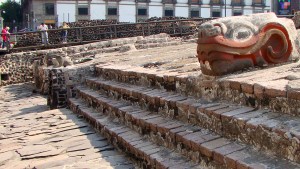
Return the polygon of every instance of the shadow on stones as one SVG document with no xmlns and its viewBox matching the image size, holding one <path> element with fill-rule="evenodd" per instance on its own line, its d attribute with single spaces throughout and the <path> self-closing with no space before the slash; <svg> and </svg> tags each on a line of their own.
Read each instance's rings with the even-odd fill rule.
<svg viewBox="0 0 300 169">
<path fill-rule="evenodd" d="M 35 105 L 35 106 L 27 108 L 20 109 L 20 113 L 10 116 L 12 117 L 16 117 L 31 113 L 38 113 L 43 112 L 49 110 L 48 106 L 46 105 Z"/>
<path fill-rule="evenodd" d="M 23 83 L 21 84 L 12 84 L 8 86 L 5 86 L 5 88 L 0 88 L 0 90 L 5 90 L 6 93 L 10 93 L 11 95 L 11 97 L 7 98 L 4 97 L 0 98 L 2 100 L 5 102 L 15 101 L 26 98 L 31 97 L 37 96 L 42 97 L 44 97 L 43 96 L 36 93 L 35 88 L 33 83 Z"/>
</svg>

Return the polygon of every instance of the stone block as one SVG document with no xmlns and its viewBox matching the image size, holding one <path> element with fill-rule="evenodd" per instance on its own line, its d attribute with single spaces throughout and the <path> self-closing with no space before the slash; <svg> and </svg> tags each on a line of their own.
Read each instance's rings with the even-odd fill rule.
<svg viewBox="0 0 300 169">
<path fill-rule="evenodd" d="M 229 81 L 230 85 L 230 88 L 234 90 L 241 91 L 241 83 L 237 81 Z"/>
<path fill-rule="evenodd" d="M 290 89 L 292 90 L 288 90 L 287 93 L 287 98 L 290 99 L 300 100 L 300 91 L 294 90 Z"/>
<path fill-rule="evenodd" d="M 270 88 L 265 88 L 265 92 L 264 92 L 267 97 L 275 98 L 276 97 L 282 97 L 286 98 L 287 96 L 287 91 L 284 89 L 282 90 Z"/>
<path fill-rule="evenodd" d="M 211 158 L 209 157 L 213 157 L 213 155 L 214 149 L 224 146 L 231 143 L 230 142 L 230 141 L 226 139 L 223 138 L 220 138 L 201 144 L 200 149 L 201 154 L 206 155 L 204 156 Z"/>
<path fill-rule="evenodd" d="M 224 146 L 218 148 L 214 150 L 213 155 L 213 159 L 217 162 L 221 164 L 225 164 L 226 163 L 225 158 L 226 160 L 226 155 L 230 154 L 234 152 L 239 151 L 245 148 L 246 147 L 245 145 L 241 145 L 236 143 L 232 143 L 228 144 Z"/>
<path fill-rule="evenodd" d="M 259 99 L 263 99 L 265 96 L 265 87 L 263 86 L 258 84 L 254 84 L 254 93 L 255 97 Z"/>
<path fill-rule="evenodd" d="M 246 82 L 241 82 L 241 86 L 242 92 L 249 94 L 253 94 L 254 92 L 254 86 L 253 85 Z"/>
</svg>

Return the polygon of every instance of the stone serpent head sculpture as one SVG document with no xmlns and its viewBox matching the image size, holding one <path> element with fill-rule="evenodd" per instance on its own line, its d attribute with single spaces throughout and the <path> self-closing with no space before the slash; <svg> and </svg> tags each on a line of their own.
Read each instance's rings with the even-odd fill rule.
<svg viewBox="0 0 300 169">
<path fill-rule="evenodd" d="M 265 66 L 265 65 L 281 63 L 295 60 L 299 57 L 297 32 L 292 20 L 284 18 L 279 18 L 273 13 L 263 13 L 259 14 L 221 18 L 207 22 L 199 26 L 198 38 L 197 55 L 201 68 L 203 74 L 216 76 L 223 75 L 254 66 Z"/>
</svg>

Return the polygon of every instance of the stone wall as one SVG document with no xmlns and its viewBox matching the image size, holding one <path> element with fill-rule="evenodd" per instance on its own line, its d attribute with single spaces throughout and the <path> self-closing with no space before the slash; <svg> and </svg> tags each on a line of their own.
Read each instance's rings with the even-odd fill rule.
<svg viewBox="0 0 300 169">
<path fill-rule="evenodd" d="M 83 45 L 75 46 L 46 50 L 33 51 L 16 53 L 8 54 L 0 58 L 0 66 L 1 82 L 0 86 L 17 83 L 26 82 L 34 80 L 36 82 L 38 89 L 44 93 L 47 93 L 46 88 L 42 88 L 45 84 L 45 80 L 47 76 L 47 72 L 42 72 L 43 68 L 53 65 L 52 58 L 67 58 L 73 62 L 74 64 L 78 64 L 82 62 L 87 59 L 92 59 L 96 54 L 116 52 L 123 52 L 133 49 L 131 48 L 143 49 L 148 48 L 159 47 L 165 45 L 177 45 L 183 43 L 180 39 L 176 38 L 172 38 L 166 34 L 161 34 L 157 35 L 153 35 L 148 37 L 137 37 L 118 39 L 87 44 Z"/>
<path fill-rule="evenodd" d="M 95 66 L 101 62 L 101 59 L 94 59 L 95 55 L 100 53 L 121 52 L 132 50 L 149 48 L 173 45 L 184 43 L 179 39 L 170 37 L 166 34 L 160 34 L 147 37 L 139 37 L 119 39 L 94 43 L 80 46 L 68 47 L 52 50 L 35 52 L 33 55 L 42 55 L 33 61 L 32 69 L 28 71 L 32 71 L 36 87 L 40 93 L 48 94 L 48 104 L 51 109 L 65 107 L 67 98 L 74 97 L 74 91 L 73 89 L 75 84 L 79 84 L 84 82 L 86 76 L 92 76 L 95 72 Z M 66 67 L 61 64 L 63 63 L 56 63 L 61 65 L 54 65 L 53 59 L 57 60 L 59 58 L 68 59 L 74 64 Z M 94 60 L 90 62 L 86 62 L 86 61 Z"/>
<path fill-rule="evenodd" d="M 24 53 L 8 54 L 2 57 L 1 56 L 0 63 L 1 61 L 0 69 L 1 79 L 0 86 L 16 83 L 31 81 L 33 80 L 33 72 L 31 68 L 34 61 L 35 60 L 40 60 L 44 57 L 43 56 L 38 54 L 34 54 L 30 52 L 26 53 Z"/>
</svg>

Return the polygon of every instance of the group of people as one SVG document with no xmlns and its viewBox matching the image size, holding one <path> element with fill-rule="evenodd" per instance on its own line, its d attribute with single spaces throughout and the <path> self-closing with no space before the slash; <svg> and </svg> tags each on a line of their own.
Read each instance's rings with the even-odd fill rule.
<svg viewBox="0 0 300 169">
<path fill-rule="evenodd" d="M 7 48 L 7 50 L 10 46 L 10 34 L 9 29 L 11 29 L 7 26 L 6 26 L 2 29 L 1 33 L 2 41 L 1 47 L 2 45 L 2 49 Z M 43 23 L 37 27 L 38 31 L 40 31 L 41 32 L 42 42 L 43 45 L 47 45 L 49 44 L 48 39 L 48 26 L 44 23 Z M 63 25 L 59 28 L 62 29 L 61 33 L 62 43 L 67 43 L 67 36 L 69 27 L 66 22 L 63 22 Z"/>
<path fill-rule="evenodd" d="M 2 29 L 1 33 L 2 41 L 2 46 L 1 44 L 2 48 L 3 50 L 5 47 L 8 48 L 10 47 L 10 34 L 9 29 L 11 29 L 7 26 L 6 26 Z"/>
<path fill-rule="evenodd" d="M 38 25 L 38 30 L 41 31 L 42 40 L 42 44 L 47 45 L 49 44 L 48 39 L 48 34 L 47 29 L 48 31 L 48 26 L 44 23 L 42 23 L 39 27 Z M 68 33 L 67 29 L 70 28 L 65 21 L 64 23 L 63 21 L 63 25 L 59 28 L 64 29 L 61 31 L 62 43 L 67 43 L 67 31 Z"/>
</svg>

